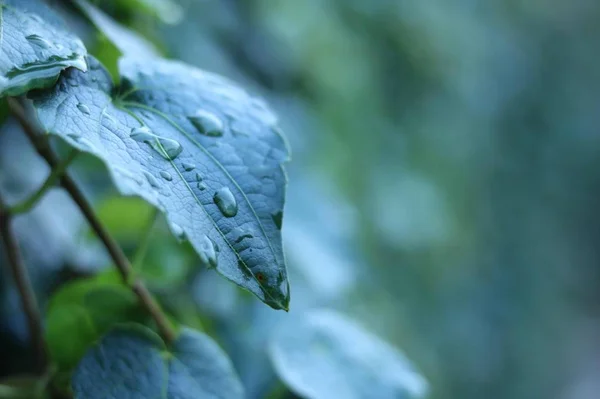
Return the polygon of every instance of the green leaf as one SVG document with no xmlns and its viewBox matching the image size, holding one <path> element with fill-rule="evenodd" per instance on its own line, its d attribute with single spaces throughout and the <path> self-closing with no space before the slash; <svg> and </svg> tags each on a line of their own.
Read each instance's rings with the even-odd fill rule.
<svg viewBox="0 0 600 399">
<path fill-rule="evenodd" d="M 285 194 L 286 178 L 282 165 L 288 156 L 287 146 L 276 125 L 276 118 L 263 102 L 249 95 L 226 79 L 174 61 L 156 59 L 151 61 L 123 58 L 120 63 L 123 87 L 115 88 L 106 70 L 94 59 L 89 57 L 90 72 L 85 73 L 72 69 L 64 72 L 57 87 L 32 96 L 39 120 L 48 132 L 58 135 L 80 151 L 91 153 L 104 161 L 119 191 L 125 195 L 138 195 L 164 212 L 174 234 L 188 239 L 206 266 L 213 267 L 226 278 L 247 289 L 275 309 L 288 309 L 289 289 L 281 241 L 280 223 Z"/>
<path fill-rule="evenodd" d="M 229 359 L 213 340 L 206 335 L 185 327 L 178 338 L 168 350 L 159 337 L 150 330 L 136 325 L 119 327 L 113 330 L 85 355 L 73 374 L 72 383 L 75 398 L 98 399 L 110 398 L 137 399 L 154 398 L 177 399 L 213 398 L 234 399 L 243 397 L 243 389 Z"/>
<path fill-rule="evenodd" d="M 66 29 L 58 16 L 42 2 L 38 0 L 0 0 L 0 96 L 17 96 L 33 89 L 49 87 L 55 83 L 61 71 L 69 67 L 74 67 L 83 71 L 87 69 L 85 60 L 86 50 L 80 39 Z"/>
<path fill-rule="evenodd" d="M 20 376 L 13 376 L 0 379 L 0 399 L 43 399 L 49 397 L 44 391 L 48 382 L 47 376 L 33 376 L 24 375 Z"/>
<path fill-rule="evenodd" d="M 100 219 L 105 226 L 117 240 L 135 240 L 135 243 L 142 236 L 149 225 L 155 211 L 148 203 L 139 198 L 133 197 L 110 196 L 104 199 L 98 204 L 97 213 Z"/>
<path fill-rule="evenodd" d="M 81 10 L 90 20 L 119 50 L 124 55 L 153 58 L 158 55 L 157 51 L 152 44 L 145 39 L 129 29 L 121 25 L 105 14 L 100 10 L 84 0 L 76 0 L 75 2 Z"/>
<path fill-rule="evenodd" d="M 276 333 L 274 340 L 269 350 L 272 361 L 279 376 L 288 386 L 301 396 L 314 399 L 339 397 L 344 398 L 422 398 L 427 392 L 427 383 L 412 367 L 408 361 L 399 351 L 364 329 L 348 318 L 332 311 L 320 310 L 307 313 L 296 323 L 290 323 Z"/>
<path fill-rule="evenodd" d="M 70 370 L 75 366 L 85 353 L 88 348 L 115 324 L 135 320 L 142 321 L 146 316 L 140 308 L 134 295 L 130 290 L 123 286 L 102 282 L 97 279 L 86 279 L 72 282 L 63 286 L 59 292 L 51 299 L 47 315 L 46 331 L 45 333 L 51 357 L 61 370 Z"/>
<path fill-rule="evenodd" d="M 168 24 L 174 24 L 179 22 L 183 16 L 183 11 L 180 5 L 173 0 L 119 0 L 119 3 L 124 7 L 131 9 L 136 12 L 138 11 L 142 11 L 155 17 Z"/>
</svg>

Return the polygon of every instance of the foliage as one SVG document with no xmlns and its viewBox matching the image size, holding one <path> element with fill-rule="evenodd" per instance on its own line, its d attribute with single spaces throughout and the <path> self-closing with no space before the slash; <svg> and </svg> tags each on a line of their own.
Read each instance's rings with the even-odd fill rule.
<svg viewBox="0 0 600 399">
<path fill-rule="evenodd" d="M 51 168 L 46 180 L 29 196 L 16 201 L 1 192 L 0 219 L 7 269 L 12 273 L 27 321 L 36 366 L 27 371 L 38 373 L 24 382 L 0 384 L 0 396 L 103 398 L 144 398 L 158 395 L 165 398 L 235 398 L 271 395 L 292 396 L 291 391 L 310 398 L 331 397 L 337 391 L 348 397 L 424 397 L 427 385 L 398 351 L 334 311 L 304 314 L 310 307 L 328 302 L 316 299 L 319 293 L 299 278 L 297 288 L 304 299 L 314 293 L 315 303 L 298 302 L 298 311 L 276 316 L 213 279 L 215 271 L 275 309 L 290 310 L 290 286 L 281 237 L 287 176 L 283 166 L 290 151 L 273 112 L 265 102 L 223 77 L 165 57 L 148 41 L 84 0 L 65 1 L 51 9 L 43 0 L 0 0 L 0 94 L 33 146 Z M 65 255 L 71 280 L 57 276 L 57 287 L 41 313 L 27 271 L 39 266 L 26 265 L 31 249 L 12 227 L 20 216 L 45 201 L 54 186 L 63 187 L 91 227 L 77 248 L 63 249 L 79 253 L 87 250 L 96 261 L 85 266 L 79 258 Z M 172 1 L 113 2 L 114 9 L 125 9 L 134 16 L 143 11 L 173 24 L 182 16 Z M 255 364 L 266 373 L 254 379 L 263 385 L 258 391 L 248 378 L 238 376 L 239 359 L 234 363 L 215 341 L 242 354 L 250 348 L 238 343 L 259 336 L 263 347 L 242 357 L 247 364 Z M 215 285 L 215 295 L 198 300 L 197 284 Z M 228 316 L 221 298 L 231 293 L 234 314 Z M 110 258 L 94 253 L 94 236 L 102 243 Z M 96 212 L 87 198 L 105 198 Z M 280 389 L 273 368 L 290 391 Z M 255 312 L 265 318 L 263 322 L 244 316 Z M 94 35 L 110 45 L 93 46 Z M 75 158 L 86 167 L 73 168 Z"/>
</svg>

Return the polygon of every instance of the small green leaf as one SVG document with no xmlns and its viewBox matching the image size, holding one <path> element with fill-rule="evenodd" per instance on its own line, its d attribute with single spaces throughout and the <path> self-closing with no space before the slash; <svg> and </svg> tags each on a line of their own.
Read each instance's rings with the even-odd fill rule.
<svg viewBox="0 0 600 399">
<path fill-rule="evenodd" d="M 40 0 L 0 0 L 0 96 L 17 96 L 33 89 L 49 87 L 55 83 L 61 71 L 69 67 L 74 67 L 83 71 L 87 70 L 85 59 L 86 50 L 80 39 L 66 29 L 58 16 Z"/>
<path fill-rule="evenodd" d="M 119 191 L 124 195 L 137 195 L 164 212 L 174 235 L 188 239 L 206 266 L 214 268 L 225 277 L 250 291 L 275 309 L 288 309 L 289 289 L 278 221 L 283 208 L 286 180 L 282 164 L 288 157 L 287 146 L 276 125 L 276 118 L 262 101 L 252 97 L 226 79 L 177 62 L 160 59 L 146 60 L 123 58 L 120 63 L 122 87 L 115 87 L 105 69 L 94 59 L 88 57 L 90 71 L 86 74 L 71 68 L 62 75 L 59 85 L 67 89 L 52 88 L 32 95 L 37 114 L 46 131 L 61 137 L 78 150 L 92 154 L 104 161 Z"/>
<path fill-rule="evenodd" d="M 134 320 L 143 321 L 146 316 L 140 308 L 134 295 L 130 290 L 123 286 L 102 282 L 97 279 L 85 279 L 66 284 L 51 300 L 47 314 L 46 337 L 51 357 L 61 370 L 70 370 L 76 365 L 90 345 L 98 339 L 115 324 Z"/>
<path fill-rule="evenodd" d="M 368 332 L 348 318 L 332 311 L 321 310 L 307 313 L 296 323 L 289 323 L 277 333 L 269 351 L 272 361 L 279 376 L 290 388 L 303 397 L 314 399 L 327 398 L 376 398 L 380 399 L 421 398 L 427 393 L 427 383 L 413 368 L 405 357 L 397 350 L 377 337 Z"/>
<path fill-rule="evenodd" d="M 170 349 L 152 331 L 137 325 L 116 327 L 85 355 L 73 374 L 72 383 L 75 398 L 96 399 L 112 398 L 141 399 L 151 398 L 180 399 L 211 398 L 234 399 L 243 397 L 243 389 L 230 361 L 216 343 L 206 335 L 185 327 Z"/>
</svg>

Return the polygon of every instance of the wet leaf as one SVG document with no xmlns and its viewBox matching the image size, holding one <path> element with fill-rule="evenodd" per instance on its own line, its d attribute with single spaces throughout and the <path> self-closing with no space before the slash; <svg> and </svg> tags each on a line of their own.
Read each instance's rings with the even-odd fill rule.
<svg viewBox="0 0 600 399">
<path fill-rule="evenodd" d="M 168 350 L 159 337 L 150 330 L 137 325 L 117 327 L 107 335 L 85 355 L 73 374 L 72 383 L 75 398 L 97 399 L 112 398 L 142 399 L 149 398 L 180 399 L 204 398 L 234 399 L 243 397 L 243 389 L 229 360 L 226 355 L 211 338 L 206 335 L 185 327 L 178 338 Z"/>
<path fill-rule="evenodd" d="M 119 191 L 125 195 L 138 195 L 164 212 L 173 233 L 180 238 L 189 240 L 203 263 L 252 293 L 275 309 L 288 309 L 289 287 L 282 249 L 279 216 L 283 208 L 286 180 L 282 164 L 288 157 L 287 146 L 276 125 L 276 117 L 261 100 L 252 97 L 226 79 L 177 62 L 157 59 L 151 61 L 123 58 L 120 63 L 122 88 L 115 88 L 106 70 L 92 57 L 87 59 L 91 70 L 86 74 L 72 68 L 63 74 L 57 87 L 32 96 L 39 120 L 48 132 L 59 136 L 81 151 L 93 154 L 104 161 Z"/>
<path fill-rule="evenodd" d="M 87 69 L 85 61 L 86 49 L 79 38 L 67 30 L 58 16 L 40 0 L 0 0 L 0 96 L 17 96 L 33 89 L 53 86 L 61 71 L 69 67 L 74 67 L 83 71 Z"/>
<path fill-rule="evenodd" d="M 300 395 L 311 399 L 341 397 L 350 399 L 369 398 L 422 398 L 427 392 L 427 383 L 413 368 L 405 357 L 397 350 L 344 316 L 331 311 L 320 310 L 307 313 L 298 322 L 287 324 L 276 335 L 273 343 L 270 348 L 270 355 L 279 376 L 291 389 Z"/>
</svg>

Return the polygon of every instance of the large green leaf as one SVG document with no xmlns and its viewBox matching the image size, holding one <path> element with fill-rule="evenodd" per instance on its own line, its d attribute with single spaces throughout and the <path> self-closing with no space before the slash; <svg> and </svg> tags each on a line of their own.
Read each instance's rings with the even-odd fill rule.
<svg viewBox="0 0 600 399">
<path fill-rule="evenodd" d="M 39 120 L 47 131 L 60 136 L 77 149 L 93 154 L 105 162 L 119 191 L 125 195 L 138 195 L 165 213 L 174 234 L 189 240 L 206 266 L 214 267 L 225 277 L 252 292 L 274 309 L 288 309 L 289 289 L 280 232 L 286 180 L 282 164 L 288 157 L 287 147 L 276 125 L 276 118 L 263 102 L 249 95 L 226 79 L 177 62 L 159 59 L 147 60 L 123 58 L 120 63 L 122 88 L 115 88 L 106 70 L 94 59 L 88 57 L 90 70 L 87 74 L 74 69 L 66 70 L 56 87 L 32 96 Z"/>
<path fill-rule="evenodd" d="M 137 325 L 119 327 L 111 332 L 86 354 L 73 374 L 72 383 L 75 398 L 96 399 L 115 398 L 134 399 L 158 398 L 163 399 L 194 399 L 198 398 L 217 399 L 234 399 L 243 397 L 243 389 L 229 359 L 213 340 L 206 335 L 185 327 L 178 338 L 168 350 L 164 344 L 152 331 Z"/>
<path fill-rule="evenodd" d="M 76 67 L 83 71 L 87 69 L 85 60 L 86 50 L 79 38 L 66 29 L 58 16 L 42 2 L 38 0 L 0 0 L 0 96 L 16 96 L 36 88 L 43 88 L 53 85 L 62 70 L 69 67 Z"/>
<path fill-rule="evenodd" d="M 298 322 L 288 324 L 277 333 L 270 348 L 270 355 L 279 376 L 289 387 L 302 396 L 313 399 L 338 397 L 352 399 L 370 398 L 389 399 L 419 398 L 424 396 L 427 390 L 427 383 L 412 367 L 406 358 L 394 348 L 365 330 L 347 317 L 328 310 L 318 310 L 304 315 Z"/>
</svg>

